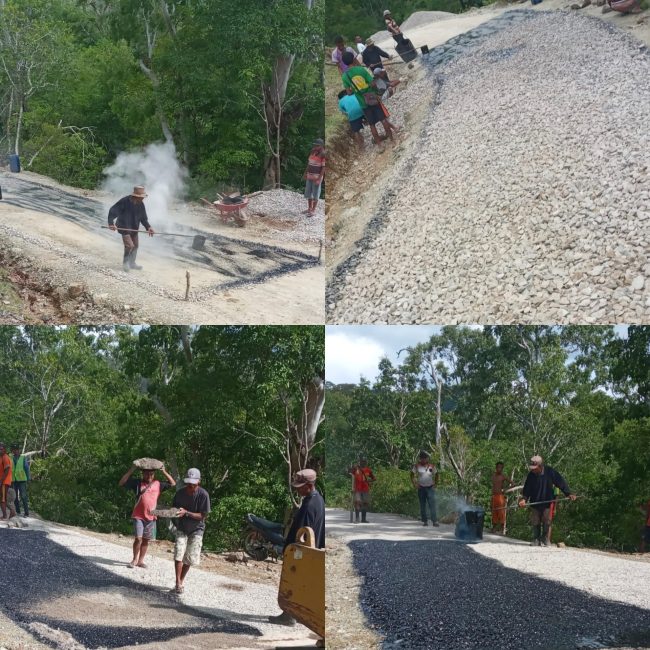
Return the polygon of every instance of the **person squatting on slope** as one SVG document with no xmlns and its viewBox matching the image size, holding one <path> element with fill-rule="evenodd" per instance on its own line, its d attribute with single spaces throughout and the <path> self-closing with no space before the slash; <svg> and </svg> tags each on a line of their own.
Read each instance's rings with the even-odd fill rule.
<svg viewBox="0 0 650 650">
<path fill-rule="evenodd" d="M 135 186 L 131 194 L 122 198 L 111 207 L 108 214 L 108 226 L 110 230 L 118 232 L 122 237 L 124 248 L 122 269 L 127 272 L 132 269 L 137 270 L 143 269 L 136 262 L 139 243 L 138 236 L 138 231 L 141 224 L 144 226 L 149 236 L 153 237 L 155 233 L 149 222 L 143 201 L 147 196 L 144 186 Z"/>
<path fill-rule="evenodd" d="M 139 567 L 146 568 L 144 560 L 148 549 L 149 541 L 155 539 L 155 529 L 157 517 L 151 514 L 156 507 L 160 494 L 176 485 L 175 479 L 168 474 L 163 466 L 161 470 L 168 482 L 162 482 L 155 479 L 155 470 L 149 469 L 142 469 L 142 479 L 131 477 L 137 466 L 132 465 L 118 483 L 119 487 L 124 487 L 128 490 L 135 492 L 137 499 L 131 515 L 134 531 L 133 560 L 127 565 L 131 568 Z"/>
<path fill-rule="evenodd" d="M 535 455 L 530 459 L 529 472 L 525 481 L 521 498 L 518 503 L 519 507 L 524 508 L 530 502 L 531 523 L 533 533 L 532 546 L 550 546 L 549 533 L 551 521 L 551 505 L 555 498 L 553 487 L 558 487 L 566 497 L 573 501 L 577 498 L 570 490 L 564 478 L 550 466 L 545 465 L 541 456 Z"/>
</svg>

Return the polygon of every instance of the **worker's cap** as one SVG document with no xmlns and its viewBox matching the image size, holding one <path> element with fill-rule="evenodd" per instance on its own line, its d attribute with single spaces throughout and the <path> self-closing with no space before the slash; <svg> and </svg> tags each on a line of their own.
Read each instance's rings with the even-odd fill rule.
<svg viewBox="0 0 650 650">
<path fill-rule="evenodd" d="M 200 482 L 201 476 L 199 469 L 195 468 L 191 468 L 187 470 L 186 475 L 184 479 L 184 483 L 189 484 L 197 484 Z"/>
<path fill-rule="evenodd" d="M 531 456 L 529 468 L 532 469 L 539 466 L 543 464 L 543 460 L 541 456 L 537 455 L 536 455 L 532 457 Z"/>
<path fill-rule="evenodd" d="M 145 187 L 140 185 L 134 187 L 131 196 L 142 198 L 146 198 L 148 195 L 145 190 Z"/>
<path fill-rule="evenodd" d="M 372 38 L 368 38 L 367 40 L 366 38 L 365 44 L 368 46 L 374 45 L 374 42 Z"/>
<path fill-rule="evenodd" d="M 383 68 L 379 67 L 378 67 L 374 69 L 373 74 L 376 76 L 378 76 L 385 72 Z"/>
<path fill-rule="evenodd" d="M 294 481 L 292 483 L 292 487 L 298 488 L 303 486 L 307 484 L 311 484 L 315 483 L 317 478 L 317 472 L 311 469 L 306 469 L 297 472 L 294 477 Z"/>
<path fill-rule="evenodd" d="M 391 14 L 390 10 L 384 10 L 383 15 L 386 16 Z"/>
<path fill-rule="evenodd" d="M 319 138 L 315 140 L 314 140 L 312 144 L 312 146 L 316 147 L 318 146 L 322 147 L 325 144 L 323 139 Z"/>
</svg>

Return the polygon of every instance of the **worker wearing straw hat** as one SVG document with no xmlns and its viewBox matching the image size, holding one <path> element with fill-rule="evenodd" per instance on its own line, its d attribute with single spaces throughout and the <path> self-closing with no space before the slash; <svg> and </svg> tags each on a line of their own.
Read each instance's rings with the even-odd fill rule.
<svg viewBox="0 0 650 650">
<path fill-rule="evenodd" d="M 149 222 L 143 201 L 147 196 L 144 186 L 135 186 L 131 194 L 122 198 L 110 208 L 108 215 L 108 226 L 110 230 L 117 231 L 122 237 L 124 247 L 123 262 L 123 270 L 127 272 L 131 270 L 140 270 L 143 268 L 135 263 L 138 249 L 138 230 L 142 224 L 151 238 L 155 233 Z"/>
</svg>

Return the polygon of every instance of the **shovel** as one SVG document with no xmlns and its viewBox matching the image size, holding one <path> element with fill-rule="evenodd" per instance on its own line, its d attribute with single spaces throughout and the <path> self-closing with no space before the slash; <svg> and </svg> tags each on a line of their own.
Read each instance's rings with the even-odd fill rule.
<svg viewBox="0 0 650 650">
<path fill-rule="evenodd" d="M 188 237 L 193 238 L 192 248 L 196 250 L 204 250 L 205 243 L 207 239 L 206 236 L 200 235 L 192 235 L 176 233 L 170 233 L 163 232 L 159 233 L 155 233 L 156 235 L 178 237 Z M 146 231 L 137 230 L 133 229 L 119 228 L 119 230 L 127 232 L 131 232 L 147 234 Z M 111 229 L 107 226 L 102 226 L 103 229 Z"/>
</svg>

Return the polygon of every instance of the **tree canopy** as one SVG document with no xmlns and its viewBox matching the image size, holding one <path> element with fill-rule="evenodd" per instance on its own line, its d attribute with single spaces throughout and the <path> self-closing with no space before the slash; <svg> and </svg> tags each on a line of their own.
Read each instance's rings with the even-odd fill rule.
<svg viewBox="0 0 650 650">
<path fill-rule="evenodd" d="M 300 185 L 306 157 L 314 138 L 323 136 L 322 46 L 323 6 L 322 0 L 243 0 L 237 3 L 216 0 L 0 0 L 0 89 L 1 103 L 0 140 L 5 153 L 21 153 L 24 167 L 73 185 L 92 188 L 101 180 L 102 170 L 121 152 L 162 140 L 173 141 L 179 156 L 191 173 L 194 192 L 227 185 L 256 190 L 266 184 Z M 290 57 L 281 93 L 268 98 L 277 76 L 278 61 Z"/>
<path fill-rule="evenodd" d="M 564 327 L 518 326 L 486 327 L 481 330 L 448 326 L 425 342 L 407 349 L 397 365 L 383 358 L 374 381 L 362 379 L 358 385 L 328 385 L 328 401 L 324 426 L 328 460 L 327 480 L 329 501 L 347 507 L 349 500 L 349 482 L 345 471 L 361 452 L 367 456 L 379 475 L 375 493 L 375 508 L 414 514 L 418 506 L 407 474 L 421 449 L 429 451 L 441 469 L 441 495 L 460 495 L 489 509 L 490 476 L 497 461 L 504 461 L 507 474 L 521 486 L 526 475 L 528 459 L 537 453 L 564 475 L 573 491 L 587 498 L 563 509 L 555 530 L 568 544 L 626 548 L 635 547 L 643 521 L 637 506 L 650 497 L 650 476 L 645 468 L 650 460 L 650 405 L 648 401 L 648 371 L 650 360 L 650 327 L 630 326 L 627 338 L 619 338 L 612 327 Z M 526 517 L 513 513 L 509 529 L 517 536 L 527 536 Z"/>
</svg>

